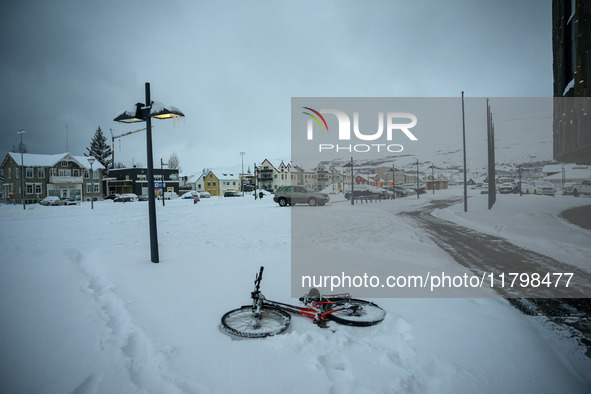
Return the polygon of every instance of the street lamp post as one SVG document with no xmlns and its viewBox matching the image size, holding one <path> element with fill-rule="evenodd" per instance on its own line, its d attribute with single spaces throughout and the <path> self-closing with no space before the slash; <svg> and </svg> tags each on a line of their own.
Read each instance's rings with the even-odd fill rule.
<svg viewBox="0 0 591 394">
<path fill-rule="evenodd" d="M 434 194 L 435 189 L 435 185 L 434 170 L 434 166 L 432 163 L 431 167 L 432 171 L 432 193 Z"/>
<path fill-rule="evenodd" d="M 240 152 L 240 153 L 242 160 L 242 167 L 240 176 L 241 188 L 242 195 L 244 198 L 244 182 L 243 178 L 244 174 L 243 163 L 245 152 Z"/>
<path fill-rule="evenodd" d="M 168 164 L 163 163 L 163 159 L 161 157 L 161 166 L 162 180 L 163 182 L 161 190 L 162 190 L 162 194 L 163 207 L 165 206 L 165 202 L 164 187 L 164 177 L 163 166 Z"/>
<path fill-rule="evenodd" d="M 23 138 L 23 134 L 26 133 L 24 129 L 19 130 L 16 135 L 20 135 L 20 143 L 19 148 L 21 155 L 21 176 L 22 180 L 21 185 L 21 196 L 23 204 L 23 209 L 26 210 L 25 199 L 25 179 L 24 160 L 24 156 L 23 152 L 24 148 L 22 140 Z"/>
<path fill-rule="evenodd" d="M 394 162 L 392 166 L 393 180 L 393 197 L 394 201 L 396 199 L 396 195 L 395 186 L 396 186 L 395 179 L 395 169 Z"/>
<path fill-rule="evenodd" d="M 416 167 L 417 169 L 417 199 L 419 199 L 420 191 L 419 173 L 419 161 L 417 157 Z"/>
<path fill-rule="evenodd" d="M 91 157 L 87 159 L 90 164 L 91 168 L 90 174 L 91 180 L 91 209 L 93 209 L 94 191 L 94 182 L 93 165 L 95 158 L 93 157 Z"/>
<path fill-rule="evenodd" d="M 113 120 L 125 123 L 146 122 L 147 169 L 148 187 L 148 200 L 150 237 L 151 259 L 152 263 L 159 263 L 159 258 L 157 236 L 156 214 L 155 201 L 155 190 L 153 168 L 152 139 L 151 128 L 151 118 L 163 119 L 183 117 L 185 116 L 178 108 L 171 106 L 166 106 L 161 103 L 150 100 L 150 84 L 145 82 L 145 104 L 137 103 L 133 109 L 121 113 Z"/>
<path fill-rule="evenodd" d="M 258 175 L 258 171 L 256 163 L 254 163 L 254 195 L 255 201 L 257 198 L 257 190 L 258 178 L 257 180 Z"/>
</svg>

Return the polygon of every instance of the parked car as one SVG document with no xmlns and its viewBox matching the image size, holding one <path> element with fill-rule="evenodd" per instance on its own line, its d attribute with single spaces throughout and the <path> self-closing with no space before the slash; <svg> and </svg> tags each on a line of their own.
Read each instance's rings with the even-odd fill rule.
<svg viewBox="0 0 591 394">
<path fill-rule="evenodd" d="M 78 201 L 76 199 L 69 197 L 71 198 L 67 198 L 60 200 L 62 201 L 62 205 L 78 205 Z"/>
<path fill-rule="evenodd" d="M 549 195 L 554 196 L 556 192 L 555 187 L 551 183 L 544 181 L 532 181 L 527 184 L 525 193 L 528 194 L 533 193 L 531 194 Z"/>
<path fill-rule="evenodd" d="M 242 196 L 239 192 L 231 191 L 227 191 L 224 193 L 224 197 L 240 197 Z"/>
<path fill-rule="evenodd" d="M 59 197 L 55 196 L 48 196 L 46 197 L 40 201 L 40 205 L 47 206 L 58 206 L 62 205 L 62 203 Z"/>
<path fill-rule="evenodd" d="M 514 192 L 515 188 L 513 184 L 511 183 L 502 183 L 498 188 L 498 192 L 501 194 L 509 194 Z"/>
<path fill-rule="evenodd" d="M 591 195 L 591 180 L 584 180 L 579 184 L 573 186 L 573 194 L 576 198 L 577 197 L 582 194 L 587 195 Z"/>
<path fill-rule="evenodd" d="M 122 194 L 113 201 L 116 202 L 129 202 L 138 201 L 138 197 L 136 194 L 130 193 L 126 193 L 128 194 Z"/>
<path fill-rule="evenodd" d="M 294 205 L 297 203 L 306 203 L 312 206 L 320 205 L 321 206 L 326 204 L 330 199 L 328 194 L 318 192 L 306 186 L 286 186 L 278 189 L 275 193 L 273 199 L 281 206 Z"/>
<path fill-rule="evenodd" d="M 573 188 L 578 184 L 575 182 L 567 182 L 566 184 L 565 182 L 562 188 L 563 195 L 568 195 L 573 194 Z"/>
<path fill-rule="evenodd" d="M 211 194 L 210 193 L 205 191 L 201 191 L 200 193 L 199 191 L 199 197 L 202 198 L 210 198 L 211 196 Z"/>
<path fill-rule="evenodd" d="M 183 199 L 193 199 L 195 195 L 196 196 L 199 196 L 199 193 L 196 191 L 190 191 L 185 193 L 180 197 Z"/>
<path fill-rule="evenodd" d="M 149 199 L 150 198 L 146 195 L 140 195 L 142 196 L 138 196 L 138 201 L 148 201 Z"/>
<path fill-rule="evenodd" d="M 175 192 L 164 192 L 163 195 L 158 196 L 158 200 L 162 200 L 163 197 L 166 200 L 170 200 L 175 199 L 179 197 L 177 193 Z"/>
<path fill-rule="evenodd" d="M 110 199 L 110 200 L 114 200 L 120 196 L 120 194 L 111 194 L 109 195 L 104 197 L 105 200 Z"/>
</svg>

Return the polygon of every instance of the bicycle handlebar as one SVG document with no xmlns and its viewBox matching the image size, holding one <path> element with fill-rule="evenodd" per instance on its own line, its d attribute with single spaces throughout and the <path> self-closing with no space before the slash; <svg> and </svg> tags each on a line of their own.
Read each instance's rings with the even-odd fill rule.
<svg viewBox="0 0 591 394">
<path fill-rule="evenodd" d="M 260 281 L 261 283 L 264 268 L 262 265 L 258 274 L 255 279 L 254 284 L 255 282 L 255 292 L 259 292 L 260 286 Z"/>
</svg>

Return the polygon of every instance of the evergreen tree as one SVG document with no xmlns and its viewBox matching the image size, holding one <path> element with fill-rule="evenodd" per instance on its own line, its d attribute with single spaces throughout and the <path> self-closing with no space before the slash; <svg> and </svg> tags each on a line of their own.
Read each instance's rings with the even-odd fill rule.
<svg viewBox="0 0 591 394">
<path fill-rule="evenodd" d="M 105 168 L 109 169 L 111 166 L 111 147 L 107 143 L 107 138 L 103 134 L 100 125 L 94 135 L 90 143 L 90 147 L 85 148 L 89 151 L 83 155 L 88 156 L 92 156 L 96 158 Z"/>
</svg>

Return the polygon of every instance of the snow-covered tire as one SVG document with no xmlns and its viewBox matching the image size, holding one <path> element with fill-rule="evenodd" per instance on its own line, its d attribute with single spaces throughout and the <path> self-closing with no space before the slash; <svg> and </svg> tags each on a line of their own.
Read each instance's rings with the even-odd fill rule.
<svg viewBox="0 0 591 394">
<path fill-rule="evenodd" d="M 278 204 L 282 207 L 284 207 L 288 205 L 287 199 L 282 197 L 280 199 L 279 197 Z"/>
<path fill-rule="evenodd" d="M 288 329 L 290 323 L 291 317 L 288 313 L 278 309 L 263 307 L 261 310 L 261 315 L 260 319 L 256 319 L 254 314 L 252 305 L 247 305 L 234 310 L 227 312 L 221 319 L 222 328 L 229 333 L 240 337 L 249 338 L 262 338 L 283 333 Z"/>
<path fill-rule="evenodd" d="M 380 323 L 385 317 L 385 311 L 380 307 L 378 305 L 371 302 L 357 299 L 352 299 L 348 301 L 337 301 L 333 307 L 331 308 L 337 311 L 325 315 L 328 319 L 344 325 L 365 327 L 374 325 Z M 337 310 L 348 306 L 356 306 L 353 308 L 346 308 L 341 310 Z"/>
<path fill-rule="evenodd" d="M 311 206 L 317 206 L 318 204 L 317 200 L 313 197 L 308 200 L 308 204 Z"/>
</svg>

